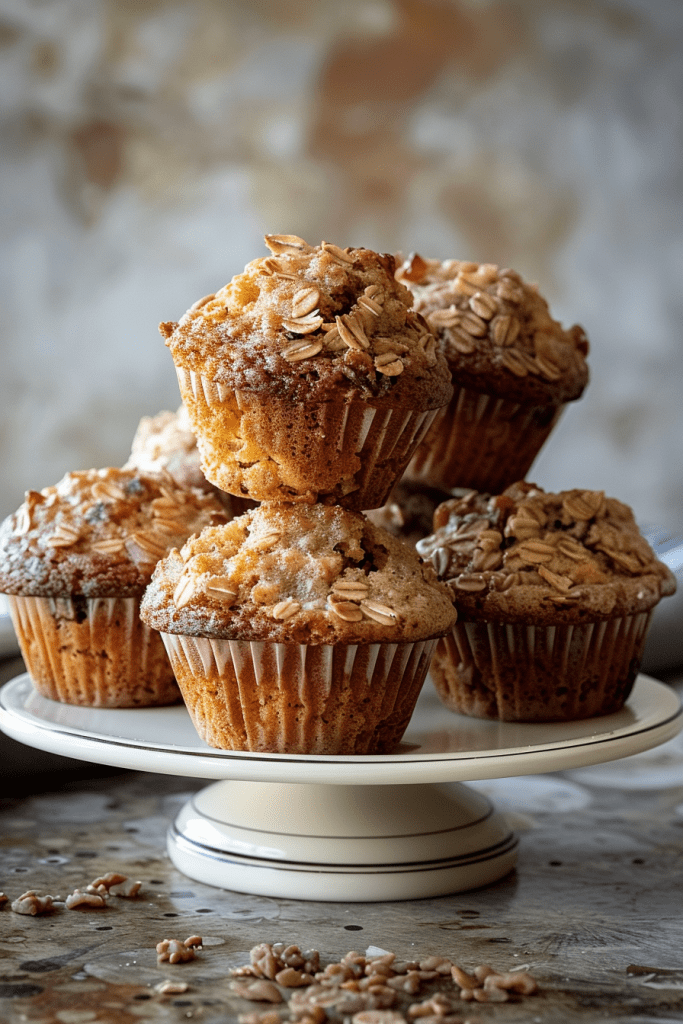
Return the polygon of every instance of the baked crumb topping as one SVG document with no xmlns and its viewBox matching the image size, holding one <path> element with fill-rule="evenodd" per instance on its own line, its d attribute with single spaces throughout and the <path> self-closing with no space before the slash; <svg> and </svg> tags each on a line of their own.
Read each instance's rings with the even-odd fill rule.
<svg viewBox="0 0 683 1024">
<path fill-rule="evenodd" d="M 294 642 L 325 643 L 340 639 L 352 643 L 401 638 L 406 641 L 436 636 L 450 628 L 453 613 L 447 591 L 438 583 L 431 565 L 424 566 L 414 551 L 361 516 L 337 506 L 266 504 L 223 526 L 206 530 L 161 561 L 144 598 L 141 613 L 144 621 L 162 631 L 248 640 L 289 638 Z"/>
<path fill-rule="evenodd" d="M 493 497 L 470 490 L 441 504 L 434 513 L 434 533 L 416 544 L 418 552 L 433 563 L 438 576 L 450 585 L 457 605 L 464 601 L 469 612 L 497 609 L 497 614 L 527 617 L 533 608 L 539 614 L 543 605 L 578 613 L 588 608 L 597 615 L 612 615 L 616 609 L 635 611 L 652 607 L 661 597 L 675 592 L 675 577 L 657 557 L 639 531 L 630 507 L 600 491 L 575 489 L 551 494 L 531 483 L 519 482 Z"/>
<path fill-rule="evenodd" d="M 539 293 L 536 285 L 525 282 L 517 271 L 492 264 L 454 260 L 440 261 L 413 254 L 398 267 L 396 277 L 412 289 L 415 299 L 414 308 L 422 315 L 439 338 L 450 369 L 467 370 L 473 373 L 488 373 L 497 370 L 518 383 L 527 378 L 557 392 L 566 400 L 579 397 L 588 380 L 586 362 L 589 346 L 585 333 L 578 324 L 566 330 L 550 316 L 548 304 Z"/>
<path fill-rule="evenodd" d="M 436 338 L 421 315 L 412 309 L 412 295 L 395 277 L 395 257 L 362 248 L 341 248 L 326 241 L 315 247 L 294 235 L 265 235 L 265 240 L 273 255 L 253 261 L 227 285 L 193 305 L 178 322 L 161 323 L 160 330 L 178 363 L 205 374 L 211 381 L 247 390 L 260 390 L 278 383 L 281 391 L 297 392 L 305 378 L 306 387 L 319 391 L 334 383 L 344 383 L 366 394 L 382 395 L 395 390 L 399 376 L 419 377 L 430 371 L 442 379 L 442 389 L 449 386 L 446 368 L 437 352 Z M 433 408 L 446 402 L 448 395 L 438 398 Z"/>
<path fill-rule="evenodd" d="M 227 521 L 223 506 L 211 495 L 196 489 L 180 488 L 165 471 L 153 477 L 131 470 L 107 468 L 67 473 L 57 485 L 27 492 L 23 505 L 0 526 L 0 592 L 39 596 L 77 595 L 96 596 L 141 594 L 157 561 L 169 551 L 206 526 Z"/>
</svg>

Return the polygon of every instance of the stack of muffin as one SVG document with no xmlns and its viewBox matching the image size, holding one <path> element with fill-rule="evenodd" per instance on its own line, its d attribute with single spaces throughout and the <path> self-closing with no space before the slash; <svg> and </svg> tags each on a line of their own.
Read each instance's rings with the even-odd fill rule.
<svg viewBox="0 0 683 1024">
<path fill-rule="evenodd" d="M 173 672 L 199 735 L 214 747 L 310 754 L 389 753 L 403 736 L 429 667 L 444 704 L 460 713 L 515 720 L 573 719 L 619 710 L 634 683 L 653 606 L 675 587 L 673 578 L 640 536 L 629 508 L 597 491 L 572 490 L 551 496 L 523 479 L 567 402 L 579 398 L 587 384 L 587 340 L 579 326 L 566 331 L 551 317 L 545 300 L 515 272 L 484 264 L 409 258 L 396 269 L 395 257 L 326 243 L 313 247 L 295 235 L 269 235 L 269 256 L 255 260 L 219 292 L 197 301 L 179 321 L 159 325 L 174 360 L 184 404 L 179 413 L 142 421 L 126 468 L 68 475 L 57 487 L 33 493 L 0 530 L 0 590 L 12 595 L 17 631 L 30 672 L 43 695 L 75 703 L 115 706 L 165 703 L 177 696 Z"/>
<path fill-rule="evenodd" d="M 379 754 L 394 749 L 409 722 L 437 640 L 456 620 L 449 593 L 412 549 L 372 524 L 360 511 L 383 504 L 439 409 L 452 395 L 449 372 L 424 319 L 411 310 L 412 294 L 394 277 L 395 260 L 364 249 L 342 249 L 326 242 L 314 247 L 295 236 L 266 236 L 271 256 L 253 261 L 223 289 L 197 302 L 178 323 L 162 324 L 208 479 L 220 489 L 261 503 L 226 526 L 205 531 L 159 563 L 142 605 L 143 620 L 161 632 L 191 717 L 202 738 L 222 748 L 315 753 Z"/>
</svg>

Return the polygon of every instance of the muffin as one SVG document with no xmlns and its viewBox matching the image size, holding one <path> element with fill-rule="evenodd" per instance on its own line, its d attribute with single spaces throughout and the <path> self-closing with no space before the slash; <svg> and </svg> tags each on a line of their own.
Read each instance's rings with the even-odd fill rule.
<svg viewBox="0 0 683 1024">
<path fill-rule="evenodd" d="M 675 592 L 675 576 L 656 556 L 637 528 L 631 508 L 602 492 L 576 489 L 553 494 L 521 481 L 493 498 L 472 491 L 442 504 L 435 513 L 433 534 L 416 545 L 421 555 L 432 560 L 440 578 L 450 584 L 459 618 L 449 635 L 438 643 L 430 673 L 442 701 L 452 710 L 472 716 L 513 721 L 547 721 L 580 719 L 618 711 L 627 699 L 640 666 L 646 634 L 653 609 L 660 599 Z"/>
<path fill-rule="evenodd" d="M 586 358 L 589 344 L 580 325 L 566 330 L 550 316 L 547 303 L 533 285 L 525 283 L 517 272 L 492 265 L 450 260 L 443 262 L 414 255 L 401 265 L 396 276 L 413 290 L 416 310 L 423 314 L 438 337 L 452 376 L 455 391 L 448 406 L 440 410 L 407 469 L 408 476 L 448 491 L 457 486 L 496 494 L 525 476 L 568 401 L 579 399 L 588 381 Z"/>
<path fill-rule="evenodd" d="M 255 503 L 228 494 L 220 490 L 208 481 L 201 470 L 201 462 L 195 436 L 191 427 L 186 407 L 182 403 L 175 412 L 162 411 L 154 416 L 145 416 L 141 418 L 134 436 L 130 455 L 123 468 L 137 470 L 143 474 L 154 475 L 165 471 L 177 486 L 183 488 L 193 487 L 214 494 L 221 502 L 231 517 L 248 510 Z"/>
<path fill-rule="evenodd" d="M 414 551 L 360 515 L 337 506 L 267 503 L 224 526 L 208 529 L 159 562 L 141 605 L 142 620 L 161 632 L 192 720 L 202 740 L 218 748 L 308 754 L 361 754 L 389 752 L 399 742 L 411 716 L 437 639 L 448 631 L 456 617 L 448 589 L 438 582 L 431 565 L 424 565 Z"/>
<path fill-rule="evenodd" d="M 178 700 L 180 695 L 160 637 L 139 620 L 139 603 L 157 560 L 192 534 L 228 518 L 216 499 L 200 490 L 180 489 L 168 478 L 151 478 L 132 470 L 108 469 L 68 473 L 58 484 L 39 491 L 28 491 L 23 505 L 0 526 L 0 592 L 7 594 L 12 618 L 26 666 L 40 695 L 66 703 L 98 707 L 130 707 L 167 704 Z"/>
<path fill-rule="evenodd" d="M 181 393 L 197 438 L 205 476 L 223 491 L 261 501 L 320 502 L 361 510 L 382 505 L 435 415 L 453 394 L 448 369 L 423 318 L 411 310 L 411 293 L 394 279 L 395 258 L 365 249 L 343 249 L 325 242 L 315 248 L 294 235 L 268 235 L 265 240 L 273 255 L 253 261 L 225 287 L 195 303 L 179 321 L 159 325 L 176 365 Z"/>
<path fill-rule="evenodd" d="M 179 487 L 194 487 L 212 492 L 216 490 L 206 479 L 201 469 L 199 452 L 185 406 L 181 404 L 175 412 L 162 411 L 155 415 L 142 417 L 135 432 L 129 457 L 123 468 L 136 470 L 147 475 L 154 475 L 164 469 Z"/>
</svg>

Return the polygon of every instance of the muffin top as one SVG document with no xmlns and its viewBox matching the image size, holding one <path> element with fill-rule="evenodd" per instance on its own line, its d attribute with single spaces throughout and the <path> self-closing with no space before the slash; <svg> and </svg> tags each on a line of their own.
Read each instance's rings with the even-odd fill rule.
<svg viewBox="0 0 683 1024">
<path fill-rule="evenodd" d="M 579 398 L 588 382 L 587 354 L 589 346 L 583 330 L 578 324 L 566 330 L 550 316 L 548 305 L 533 284 L 526 283 L 516 271 L 491 264 L 449 260 L 443 262 L 413 254 L 397 270 L 396 277 L 410 287 L 415 297 L 414 308 L 423 315 L 440 340 L 455 384 L 515 401 L 558 404 Z"/>
<path fill-rule="evenodd" d="M 194 487 L 212 492 L 215 488 L 206 479 L 201 469 L 199 453 L 185 405 L 181 404 L 175 412 L 162 411 L 153 416 L 142 416 L 133 439 L 130 455 L 123 468 L 137 470 L 143 474 L 153 474 L 165 469 L 179 487 Z"/>
<path fill-rule="evenodd" d="M 337 506 L 273 504 L 269 502 L 223 526 L 208 529 L 159 562 L 141 605 L 142 620 L 160 631 L 215 638 L 314 644 L 397 642 L 421 640 L 444 634 L 456 620 L 448 588 L 438 582 L 432 566 L 423 563 L 414 551 L 360 515 Z"/>
<path fill-rule="evenodd" d="M 0 525 L 0 592 L 28 596 L 47 596 L 124 597 L 141 595 L 150 580 L 155 563 L 170 550 L 207 526 L 227 521 L 225 511 L 215 497 L 196 489 L 179 488 L 166 473 L 153 478 L 129 469 L 110 468 L 67 473 L 57 485 L 27 492 L 24 503 Z"/>
<path fill-rule="evenodd" d="M 328 242 L 314 247 L 293 235 L 268 235 L 264 238 L 273 255 L 253 261 L 223 289 L 196 302 L 179 321 L 159 325 L 175 363 L 229 388 L 267 393 L 297 402 L 316 401 L 387 398 L 399 406 L 408 400 L 413 408 L 437 408 L 447 403 L 452 393 L 450 374 L 424 319 L 411 309 L 412 295 L 394 276 L 395 258 L 363 248 L 342 249 Z"/>
<path fill-rule="evenodd" d="M 574 489 L 552 494 L 528 482 L 519 482 L 493 498 L 470 490 L 439 505 L 434 516 L 434 533 L 417 544 L 418 553 L 432 561 L 440 578 L 451 584 L 455 604 L 463 618 L 544 625 L 599 620 L 647 610 L 676 589 L 675 576 L 658 559 L 639 531 L 630 507 L 600 491 Z"/>
</svg>

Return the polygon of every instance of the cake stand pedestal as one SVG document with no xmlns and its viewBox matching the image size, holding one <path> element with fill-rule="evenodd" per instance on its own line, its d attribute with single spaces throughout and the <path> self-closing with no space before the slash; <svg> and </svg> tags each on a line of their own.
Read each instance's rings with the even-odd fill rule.
<svg viewBox="0 0 683 1024">
<path fill-rule="evenodd" d="M 193 879 L 222 888 L 268 896 L 323 901 L 362 902 L 438 896 L 486 885 L 504 876 L 515 866 L 517 841 L 507 823 L 482 794 L 461 783 L 582 767 L 639 753 L 676 736 L 683 723 L 678 697 L 670 688 L 646 676 L 639 676 L 626 706 L 617 714 L 578 722 L 541 724 L 488 722 L 454 715 L 442 706 L 429 684 L 421 697 L 401 746 L 391 755 L 344 756 L 289 755 L 213 750 L 199 739 L 184 707 L 103 710 L 60 704 L 38 696 L 27 674 L 10 681 L 0 692 L 0 728 L 16 740 L 53 753 L 130 769 L 218 780 L 189 799 L 168 831 L 168 853 L 178 869 Z"/>
</svg>

